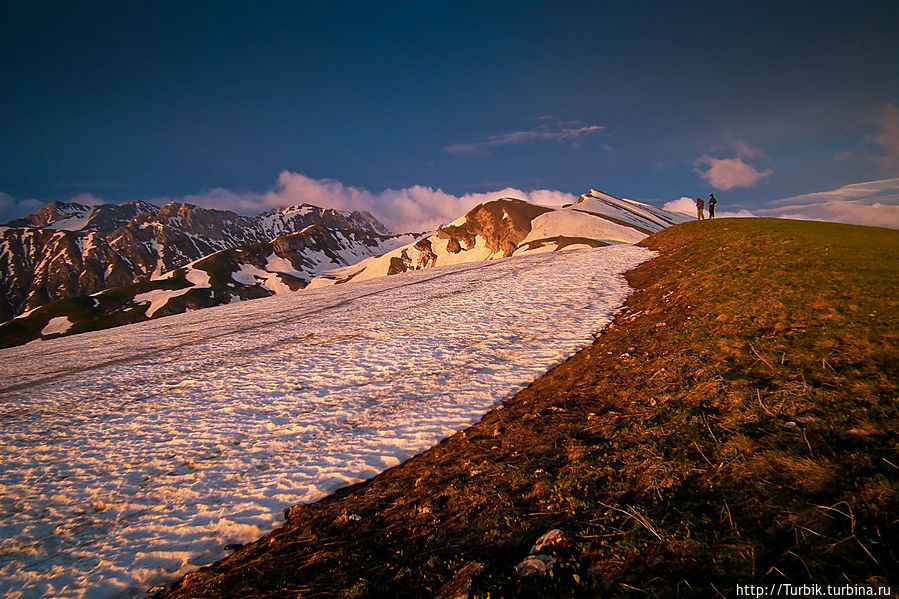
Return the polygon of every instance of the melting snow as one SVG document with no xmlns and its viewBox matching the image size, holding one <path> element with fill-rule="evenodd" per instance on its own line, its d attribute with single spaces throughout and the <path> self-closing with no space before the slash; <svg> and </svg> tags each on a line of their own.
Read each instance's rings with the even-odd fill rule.
<svg viewBox="0 0 899 599">
<path fill-rule="evenodd" d="M 134 296 L 133 301 L 138 304 L 142 303 L 149 302 L 150 304 L 145 313 L 147 317 L 152 318 L 155 313 L 167 304 L 170 299 L 183 295 L 192 289 L 192 287 L 187 287 L 182 289 L 172 290 L 159 289 L 139 294 Z"/>
<path fill-rule="evenodd" d="M 67 218 L 61 219 L 47 226 L 46 228 L 51 229 L 74 231 L 79 231 L 86 227 L 93 213 L 89 210 L 86 212 L 79 212 L 68 216 Z"/>
<path fill-rule="evenodd" d="M 65 333 L 74 323 L 66 316 L 59 316 L 49 320 L 46 326 L 41 330 L 41 335 L 49 335 Z"/>
<path fill-rule="evenodd" d="M 647 235 L 629 227 L 625 227 L 596 216 L 582 212 L 564 209 L 545 213 L 538 216 L 532 221 L 532 229 L 525 239 L 521 242 L 520 246 L 524 245 L 531 241 L 559 236 L 561 231 L 566 236 L 635 243 L 643 239 Z"/>
<path fill-rule="evenodd" d="M 620 273 L 653 255 L 649 250 L 629 245 L 572 252 L 560 252 L 418 271 L 373 280 L 238 303 L 102 331 L 0 350 L 0 540 L 0 595 L 8 597 L 128 597 L 224 556 L 225 545 L 251 541 L 280 523 L 284 508 L 321 497 L 341 486 L 370 477 L 476 422 L 485 412 L 588 343 L 630 291 Z"/>
<path fill-rule="evenodd" d="M 276 254 L 272 253 L 267 257 L 266 270 L 273 272 L 279 272 L 302 278 L 305 276 L 303 272 L 297 271 L 289 259 L 277 256 Z"/>
</svg>

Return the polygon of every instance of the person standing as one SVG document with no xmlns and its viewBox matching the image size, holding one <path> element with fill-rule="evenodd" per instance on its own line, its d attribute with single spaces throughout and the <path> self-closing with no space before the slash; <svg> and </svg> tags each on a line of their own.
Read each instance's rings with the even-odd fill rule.
<svg viewBox="0 0 899 599">
<path fill-rule="evenodd" d="M 717 201 L 713 193 L 709 197 L 708 204 L 709 218 L 711 219 L 715 217 L 715 208 Z"/>
<path fill-rule="evenodd" d="M 696 199 L 697 215 L 698 220 L 704 220 L 704 202 L 701 197 Z"/>
</svg>

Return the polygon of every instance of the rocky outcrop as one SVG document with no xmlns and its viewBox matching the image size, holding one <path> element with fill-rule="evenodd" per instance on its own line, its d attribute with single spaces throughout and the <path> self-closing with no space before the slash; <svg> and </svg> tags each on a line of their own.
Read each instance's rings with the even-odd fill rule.
<svg viewBox="0 0 899 599">
<path fill-rule="evenodd" d="M 438 238 L 447 240 L 447 250 L 453 253 L 459 253 L 465 249 L 474 247 L 478 236 L 483 237 L 485 245 L 494 253 L 509 257 L 531 230 L 533 219 L 553 209 L 531 204 L 520 200 L 510 199 L 500 199 L 480 205 L 471 210 L 462 220 L 440 227 L 436 233 Z"/>
</svg>

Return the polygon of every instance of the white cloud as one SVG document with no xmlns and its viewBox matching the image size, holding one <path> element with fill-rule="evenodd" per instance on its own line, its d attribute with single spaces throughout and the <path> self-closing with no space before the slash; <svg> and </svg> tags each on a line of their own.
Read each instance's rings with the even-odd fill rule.
<svg viewBox="0 0 899 599">
<path fill-rule="evenodd" d="M 837 189 L 800 195 L 771 202 L 769 205 L 774 207 L 756 211 L 759 215 L 809 220 L 840 222 L 852 224 L 887 227 L 899 229 L 899 178 L 858 183 L 844 186 Z"/>
<path fill-rule="evenodd" d="M 755 160 L 766 160 L 767 156 L 762 150 L 738 139 L 732 139 L 729 143 L 736 156 L 732 158 L 717 158 L 707 155 L 702 156 L 694 162 L 695 171 L 714 188 L 720 190 L 728 190 L 740 187 L 752 187 L 773 173 L 773 170 L 760 171 L 746 161 Z"/>
<path fill-rule="evenodd" d="M 721 190 L 728 190 L 739 187 L 751 187 L 772 174 L 774 170 L 759 171 L 739 158 L 732 158 L 718 159 L 703 155 L 697 162 L 697 167 L 704 166 L 705 170 L 698 168 L 696 170 L 703 180 L 707 181 L 713 188 Z"/>
<path fill-rule="evenodd" d="M 750 145 L 743 141 L 738 139 L 735 139 L 731 142 L 739 158 L 746 160 L 759 159 L 767 159 L 766 154 L 760 149 Z"/>
<path fill-rule="evenodd" d="M 564 192 L 546 189 L 525 191 L 509 187 L 495 191 L 457 196 L 431 187 L 417 185 L 400 189 L 388 189 L 374 193 L 363 188 L 348 186 L 333 179 L 314 179 L 298 173 L 282 171 L 273 189 L 263 193 L 239 192 L 218 188 L 199 194 L 186 196 L 178 200 L 210 208 L 225 209 L 250 214 L 274 208 L 306 203 L 341 210 L 365 210 L 371 212 L 393 230 L 399 232 L 419 232 L 433 229 L 442 224 L 456 219 L 478 204 L 503 197 L 512 197 L 543 205 L 560 205 L 577 201 L 577 196 Z"/>
<path fill-rule="evenodd" d="M 0 192 L 0 223 L 5 223 L 12 220 L 23 217 L 40 209 L 43 205 L 40 201 L 33 199 L 17 200 L 12 196 L 4 192 Z"/>
<path fill-rule="evenodd" d="M 558 121 L 552 126 L 543 123 L 532 129 L 508 132 L 490 136 L 484 139 L 467 143 L 452 144 L 445 147 L 444 151 L 453 154 L 467 154 L 476 152 L 484 148 L 503 145 L 511 145 L 537 141 L 570 141 L 575 144 L 577 139 L 597 134 L 605 130 L 605 127 L 597 125 L 585 125 L 576 121 Z M 539 117 L 544 121 L 552 117 Z"/>
<path fill-rule="evenodd" d="M 695 199 L 688 197 L 682 197 L 678 199 L 668 202 L 663 205 L 663 209 L 667 211 L 680 213 L 695 216 L 697 213 Z"/>
</svg>

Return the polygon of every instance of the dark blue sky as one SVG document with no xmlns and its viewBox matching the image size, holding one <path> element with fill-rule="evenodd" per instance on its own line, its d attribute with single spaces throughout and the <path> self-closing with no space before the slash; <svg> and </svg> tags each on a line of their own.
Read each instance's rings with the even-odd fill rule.
<svg viewBox="0 0 899 599">
<path fill-rule="evenodd" d="M 378 192 L 421 185 L 459 195 L 511 187 L 527 191 L 544 188 L 578 194 L 593 186 L 617 195 L 660 203 L 716 191 L 723 207 L 756 209 L 773 200 L 899 176 L 899 1 L 717 2 L 412 2 L 408 3 L 150 2 L 5 2 L 0 20 L 0 186 L 6 219 L 36 204 L 86 193 L 110 202 L 192 196 L 211 206 L 207 191 L 217 188 L 244 195 L 272 191 L 282 170 Z"/>
</svg>

